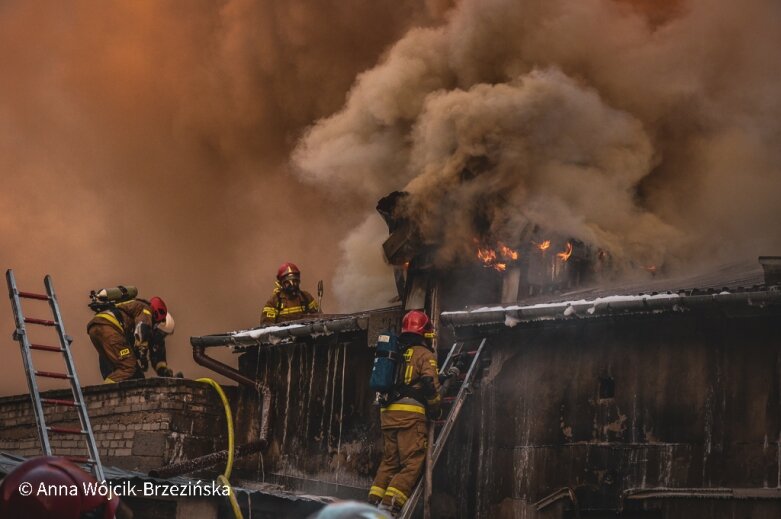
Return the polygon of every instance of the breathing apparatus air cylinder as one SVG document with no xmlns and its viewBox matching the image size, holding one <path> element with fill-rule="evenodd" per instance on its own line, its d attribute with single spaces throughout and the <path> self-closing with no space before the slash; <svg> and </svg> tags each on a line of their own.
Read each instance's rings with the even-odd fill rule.
<svg viewBox="0 0 781 519">
<path fill-rule="evenodd" d="M 88 306 L 95 311 L 99 311 L 119 302 L 128 301 L 138 296 L 138 289 L 133 286 L 125 286 L 119 285 L 119 286 L 90 291 L 90 302 Z"/>
<path fill-rule="evenodd" d="M 371 391 L 387 394 L 392 390 L 396 382 L 399 362 L 401 358 L 401 353 L 399 350 L 399 344 L 397 336 L 391 332 L 387 332 L 379 335 L 376 346 L 374 362 L 369 383 Z"/>
</svg>

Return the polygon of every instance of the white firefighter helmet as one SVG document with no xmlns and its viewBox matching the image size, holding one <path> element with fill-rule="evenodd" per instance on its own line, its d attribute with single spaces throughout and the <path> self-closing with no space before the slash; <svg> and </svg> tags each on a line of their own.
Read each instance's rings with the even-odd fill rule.
<svg viewBox="0 0 781 519">
<path fill-rule="evenodd" d="M 175 322 L 170 311 L 166 315 L 166 316 L 164 321 L 157 324 L 157 329 L 166 334 L 167 335 L 173 334 L 175 326 Z"/>
</svg>

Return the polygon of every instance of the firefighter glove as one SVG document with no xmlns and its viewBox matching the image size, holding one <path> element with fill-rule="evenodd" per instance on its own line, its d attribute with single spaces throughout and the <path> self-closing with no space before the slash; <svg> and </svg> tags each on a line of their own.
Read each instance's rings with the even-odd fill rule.
<svg viewBox="0 0 781 519">
<path fill-rule="evenodd" d="M 442 415 L 442 410 L 440 406 L 436 405 L 437 406 L 429 406 L 426 411 L 426 416 L 431 420 L 437 420 L 441 419 Z"/>
<path fill-rule="evenodd" d="M 461 371 L 457 366 L 451 366 L 446 372 L 439 375 L 439 379 L 440 385 L 451 378 L 456 377 L 460 375 Z"/>
<path fill-rule="evenodd" d="M 173 371 L 170 368 L 166 367 L 161 367 L 156 370 L 158 376 L 161 377 L 173 377 L 174 375 Z"/>
</svg>

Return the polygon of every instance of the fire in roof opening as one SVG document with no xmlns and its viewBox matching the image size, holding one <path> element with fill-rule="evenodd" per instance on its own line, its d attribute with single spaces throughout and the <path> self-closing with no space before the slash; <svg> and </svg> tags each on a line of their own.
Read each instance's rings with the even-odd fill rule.
<svg viewBox="0 0 781 519">
<path fill-rule="evenodd" d="M 781 192 L 780 157 L 773 137 L 779 130 L 775 97 L 766 93 L 779 91 L 781 78 L 774 50 L 781 44 L 779 33 L 771 27 L 776 9 L 772 2 L 755 1 L 748 10 L 725 0 L 692 0 L 686 3 L 606 0 L 587 3 L 465 0 L 455 4 L 442 22 L 410 31 L 389 49 L 382 62 L 358 76 L 342 110 L 314 125 L 297 145 L 292 161 L 303 178 L 339 189 L 370 214 L 373 202 L 395 190 L 408 192 L 400 212 L 414 223 L 422 242 L 440 244 L 430 261 L 439 266 L 453 266 L 475 253 L 474 238 L 515 248 L 526 225 L 538 225 L 545 231 L 536 239 L 572 241 L 575 255 L 578 241 L 594 254 L 610 257 L 610 269 L 620 274 L 640 277 L 700 269 L 706 264 L 748 259 L 781 246 L 779 234 L 766 231 L 767 222 L 780 220 L 776 194 Z M 383 229 L 376 216 L 369 216 L 342 245 L 345 261 L 336 281 L 338 290 L 359 308 L 360 295 L 379 290 L 369 279 L 388 275 L 381 256 L 362 252 L 383 242 Z"/>
</svg>

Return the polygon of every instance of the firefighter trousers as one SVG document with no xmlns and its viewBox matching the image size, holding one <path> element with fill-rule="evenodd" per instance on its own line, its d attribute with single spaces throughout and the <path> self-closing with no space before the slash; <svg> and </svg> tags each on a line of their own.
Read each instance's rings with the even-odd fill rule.
<svg viewBox="0 0 781 519">
<path fill-rule="evenodd" d="M 118 382 L 134 378 L 145 378 L 138 365 L 136 357 L 123 334 L 110 325 L 95 324 L 90 326 L 88 333 L 93 344 L 99 355 L 101 370 L 105 382 Z"/>
<path fill-rule="evenodd" d="M 428 428 L 425 421 L 418 421 L 407 427 L 401 428 L 383 428 L 383 457 L 369 494 L 376 499 L 381 498 L 384 505 L 400 508 L 406 503 L 420 475 L 425 462 L 428 434 Z"/>
</svg>

